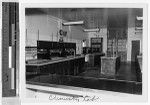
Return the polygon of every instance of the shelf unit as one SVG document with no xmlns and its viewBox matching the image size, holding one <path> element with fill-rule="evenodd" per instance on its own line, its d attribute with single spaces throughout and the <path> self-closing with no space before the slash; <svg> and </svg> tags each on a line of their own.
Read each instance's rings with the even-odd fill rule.
<svg viewBox="0 0 150 105">
<path fill-rule="evenodd" d="M 91 38 L 91 47 L 92 53 L 99 53 L 103 52 L 102 48 L 103 50 L 103 38 L 98 38 L 100 37 L 96 38 Z"/>
<path fill-rule="evenodd" d="M 127 39 L 126 30 L 122 28 L 111 28 L 110 30 L 109 28 L 109 33 L 107 39 L 107 56 L 111 57 L 113 56 L 117 56 L 121 57 L 121 61 L 126 61 L 127 59 L 127 49 L 126 47 L 127 43 Z"/>
</svg>

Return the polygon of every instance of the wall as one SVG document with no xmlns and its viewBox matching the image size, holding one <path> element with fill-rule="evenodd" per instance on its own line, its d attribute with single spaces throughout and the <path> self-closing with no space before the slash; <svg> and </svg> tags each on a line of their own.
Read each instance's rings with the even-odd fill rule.
<svg viewBox="0 0 150 105">
<path fill-rule="evenodd" d="M 60 22 L 65 20 L 62 20 L 55 17 L 48 15 L 30 15 L 26 16 L 27 37 L 27 41 L 26 45 L 29 46 L 36 46 L 36 41 L 38 38 L 38 29 L 39 31 L 39 39 L 41 40 L 58 41 L 59 38 L 57 33 L 61 27 Z M 76 42 L 77 44 L 77 53 L 81 53 L 82 51 L 82 40 L 85 39 L 87 40 L 87 46 L 90 46 L 90 38 L 92 37 L 96 37 L 95 34 L 99 35 L 99 37 L 103 37 L 103 52 L 106 52 L 107 48 L 107 10 L 105 10 L 103 16 L 102 20 L 100 21 L 104 21 L 103 26 L 100 26 L 100 32 L 96 33 L 97 32 L 83 32 L 82 28 L 78 26 L 63 26 L 62 29 L 66 31 L 67 31 L 67 37 L 65 38 L 64 39 L 65 42 Z M 135 34 L 135 15 L 133 9 L 128 9 L 128 31 L 127 48 L 127 61 L 131 61 L 131 56 L 132 40 L 140 40 L 140 44 L 141 44 L 140 48 L 140 52 L 142 52 L 142 35 L 140 34 Z"/>
<path fill-rule="evenodd" d="M 101 16 L 102 14 L 102 18 L 100 18 L 100 22 L 99 26 L 100 30 L 99 32 L 89 32 L 87 33 L 88 35 L 87 41 L 88 40 L 87 46 L 91 47 L 90 46 L 91 42 L 91 38 L 94 37 L 99 36 L 97 37 L 102 37 L 103 39 L 103 52 L 106 53 L 107 49 L 107 26 L 108 14 L 108 10 L 106 9 L 100 12 L 102 12 Z"/>
<path fill-rule="evenodd" d="M 128 12 L 128 33 L 127 48 L 127 61 L 131 61 L 131 57 L 132 45 L 132 41 L 135 40 L 140 40 L 140 53 L 142 53 L 142 34 L 140 33 L 135 34 L 135 19 L 136 17 L 134 12 L 133 9 L 129 9 Z"/>
<path fill-rule="evenodd" d="M 127 49 L 127 61 L 131 61 L 131 57 L 132 43 L 133 40 L 140 40 L 140 53 L 142 53 L 142 34 L 140 33 L 136 33 L 135 35 L 135 18 L 136 18 L 134 9 L 128 9 L 128 26 L 127 37 L 128 35 L 127 42 L 127 47 L 126 45 Z M 96 32 L 91 32 L 87 33 L 88 35 L 87 41 L 89 41 L 89 43 L 87 43 L 87 46 L 90 46 L 90 38 L 92 37 L 96 37 L 96 34 L 100 37 L 103 37 L 103 52 L 106 53 L 107 49 L 107 19 L 108 13 L 106 9 L 104 12 L 103 18 L 104 17 L 102 21 L 104 21 L 105 24 L 102 24 L 105 26 L 100 26 L 103 28 L 100 28 L 100 32 L 96 33 Z"/>
<path fill-rule="evenodd" d="M 77 49 L 77 54 L 80 54 L 82 51 L 82 40 L 86 38 L 86 36 L 81 27 L 79 26 L 63 26 L 62 27 L 61 22 L 65 22 L 65 21 L 55 17 L 48 15 L 27 15 L 26 18 L 26 38 L 27 36 L 26 42 L 26 46 L 36 46 L 36 42 L 38 39 L 38 29 L 39 31 L 39 40 L 56 41 L 60 40 L 59 39 L 59 37 L 58 33 L 61 28 L 65 31 L 67 31 L 67 37 L 64 38 L 64 42 L 76 42 L 77 44 L 76 43 Z"/>
</svg>

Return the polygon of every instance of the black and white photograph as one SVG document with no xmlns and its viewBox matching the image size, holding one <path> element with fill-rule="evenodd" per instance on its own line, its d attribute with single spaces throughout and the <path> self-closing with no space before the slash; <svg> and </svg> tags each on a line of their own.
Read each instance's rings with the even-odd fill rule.
<svg viewBox="0 0 150 105">
<path fill-rule="evenodd" d="M 74 103 L 85 102 L 99 102 L 101 105 L 101 102 L 147 102 L 148 94 L 148 74 L 148 40 L 147 42 L 148 34 L 147 22 L 148 17 L 147 4 L 131 4 L 94 4 L 70 4 L 34 3 L 24 3 L 20 1 L 18 2 L 2 2 L 1 5 L 1 37 L 1 81 L 3 105 L 10 105 L 12 100 L 7 103 L 7 98 L 15 98 L 14 104 L 19 105 L 23 103 L 38 102 L 44 102 L 48 103 L 59 102 L 57 103 L 66 102 Z"/>
<path fill-rule="evenodd" d="M 113 93 L 120 93 L 136 95 L 142 95 L 142 80 L 143 72 L 142 67 L 143 27 L 143 8 L 64 8 L 35 8 L 37 7 L 31 8 L 27 7 L 25 10 L 25 66 L 27 93 L 27 97 L 31 97 L 41 98 L 48 97 L 50 94 L 49 100 L 69 100 L 61 97 L 64 96 L 77 97 L 77 98 L 84 97 L 84 95 L 72 93 L 65 91 L 57 92 L 57 89 L 71 90 L 82 91 L 92 91 L 100 93 L 102 91 Z M 54 91 L 49 90 L 49 87 L 55 88 Z M 98 100 L 97 98 L 96 96 L 94 100 Z M 36 95 L 34 92 L 36 91 Z M 33 97 L 30 93 L 32 93 Z M 71 100 L 75 100 L 74 98 Z"/>
<path fill-rule="evenodd" d="M 67 88 L 66 86 L 86 88 L 119 92 L 142 95 L 142 30 L 142 26 L 143 8 L 77 8 L 26 8 L 25 12 L 26 32 L 26 44 L 25 49 L 26 53 L 25 58 L 26 56 L 26 78 L 27 84 L 36 85 L 45 85 L 49 86 Z"/>
</svg>

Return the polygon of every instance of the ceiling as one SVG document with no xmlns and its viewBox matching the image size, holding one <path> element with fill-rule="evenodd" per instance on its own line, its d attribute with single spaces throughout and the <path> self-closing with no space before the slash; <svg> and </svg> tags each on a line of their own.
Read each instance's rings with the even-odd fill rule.
<svg viewBox="0 0 150 105">
<path fill-rule="evenodd" d="M 83 27 L 86 28 L 95 28 L 100 27 L 98 28 L 107 27 L 126 27 L 127 25 L 127 19 L 129 10 L 131 10 L 132 9 L 122 8 L 26 8 L 26 15 L 41 15 L 46 14 L 54 16 L 68 21 L 73 21 L 84 20 L 84 24 Z M 134 9 L 135 13 L 139 15 L 140 16 L 142 16 L 142 9 Z"/>
</svg>

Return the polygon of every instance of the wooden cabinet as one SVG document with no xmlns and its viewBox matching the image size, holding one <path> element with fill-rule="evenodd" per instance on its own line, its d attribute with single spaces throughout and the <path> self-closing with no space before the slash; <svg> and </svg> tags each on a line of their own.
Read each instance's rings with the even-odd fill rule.
<svg viewBox="0 0 150 105">
<path fill-rule="evenodd" d="M 115 75 L 116 74 L 118 69 L 119 69 L 120 65 L 120 57 L 101 57 L 101 74 L 108 75 L 108 76 L 111 75 Z"/>
<path fill-rule="evenodd" d="M 57 61 L 53 61 L 49 60 L 48 62 L 44 64 L 45 63 L 41 64 L 43 63 L 39 64 L 33 64 L 35 65 L 30 64 L 26 64 L 26 72 L 29 74 L 37 74 L 41 75 L 50 74 L 67 75 L 75 75 L 73 76 L 80 74 L 78 73 L 84 72 L 83 66 L 84 68 L 85 57 L 74 57 L 70 59 L 69 58 L 65 58 L 61 60 Z"/>
<path fill-rule="evenodd" d="M 89 66 L 94 67 L 95 66 L 99 66 L 100 68 L 101 64 L 101 57 L 105 55 L 104 53 L 95 53 L 93 54 L 89 54 L 89 61 L 88 59 Z"/>
</svg>

